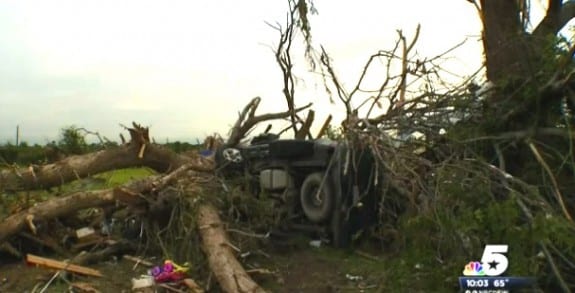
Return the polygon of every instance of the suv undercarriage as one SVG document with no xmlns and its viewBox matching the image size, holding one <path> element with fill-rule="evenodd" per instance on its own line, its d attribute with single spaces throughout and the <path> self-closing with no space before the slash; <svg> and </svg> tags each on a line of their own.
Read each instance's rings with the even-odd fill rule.
<svg viewBox="0 0 575 293">
<path fill-rule="evenodd" d="M 263 193 L 275 199 L 279 205 L 284 206 L 284 230 L 297 230 L 310 231 L 329 240 L 334 247 L 346 247 L 350 245 L 351 236 L 362 229 L 376 222 L 377 218 L 379 196 L 375 184 L 375 165 L 369 150 L 352 150 L 343 144 L 327 140 L 310 140 L 280 139 L 274 135 L 263 135 L 253 139 L 249 146 L 234 148 L 223 148 L 216 153 L 216 162 L 220 170 L 236 170 L 240 174 L 246 174 L 253 184 L 256 196 Z"/>
</svg>

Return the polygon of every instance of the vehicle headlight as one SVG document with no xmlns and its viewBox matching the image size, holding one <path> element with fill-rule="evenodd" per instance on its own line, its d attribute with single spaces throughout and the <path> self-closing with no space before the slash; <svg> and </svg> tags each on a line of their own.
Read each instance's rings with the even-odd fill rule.
<svg viewBox="0 0 575 293">
<path fill-rule="evenodd" d="M 226 148 L 228 149 L 224 149 L 222 153 L 223 156 L 226 161 L 235 163 L 239 163 L 243 161 L 240 150 L 233 148 Z"/>
</svg>

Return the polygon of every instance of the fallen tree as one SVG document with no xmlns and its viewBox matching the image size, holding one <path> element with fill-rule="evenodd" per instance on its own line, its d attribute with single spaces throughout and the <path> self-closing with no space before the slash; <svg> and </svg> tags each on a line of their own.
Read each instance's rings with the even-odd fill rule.
<svg viewBox="0 0 575 293">
<path fill-rule="evenodd" d="M 120 146 L 82 155 L 76 155 L 65 158 L 52 164 L 40 165 L 32 165 L 26 168 L 14 167 L 0 171 L 0 190 L 23 190 L 44 189 L 60 185 L 75 180 L 111 170 L 132 167 L 146 166 L 160 173 L 170 172 L 186 164 L 191 164 L 190 168 L 197 171 L 208 172 L 214 170 L 210 163 L 200 157 L 194 158 L 177 154 L 166 148 L 150 142 L 149 135 L 149 129 L 133 123 L 133 128 L 129 128 L 131 139 L 129 143 Z"/>
<path fill-rule="evenodd" d="M 153 191 L 164 187 L 179 177 L 184 175 L 187 170 L 192 169 L 192 164 L 182 166 L 171 173 L 162 177 L 158 176 L 149 177 L 142 180 L 134 181 L 117 188 L 91 191 L 86 191 L 78 192 L 62 197 L 54 198 L 40 203 L 18 213 L 11 215 L 3 220 L 0 224 L 0 244 L 10 236 L 18 232 L 27 226 L 31 232 L 36 233 L 36 227 L 34 222 L 44 221 L 59 217 L 65 216 L 83 209 L 110 205 L 120 202 L 127 204 L 137 204 L 135 203 L 145 200 L 137 195 Z"/>
<path fill-rule="evenodd" d="M 223 227 L 223 223 L 218 215 L 218 211 L 212 206 L 208 204 L 200 205 L 198 216 L 198 224 L 202 239 L 202 247 L 208 258 L 210 266 L 220 285 L 225 292 L 237 292 L 241 293 L 254 292 L 265 292 L 260 286 L 253 281 L 235 257 L 231 249 L 229 240 Z"/>
<path fill-rule="evenodd" d="M 46 189 L 103 172 L 123 168 L 146 166 L 164 175 L 156 175 L 127 183 L 118 187 L 99 190 L 76 192 L 58 197 L 51 198 L 8 216 L 0 224 L 0 245 L 14 250 L 16 256 L 21 254 L 10 245 L 11 238 L 22 234 L 35 235 L 47 226 L 41 224 L 76 214 L 80 211 L 92 208 L 149 206 L 143 210 L 149 210 L 155 200 L 163 200 L 159 194 L 166 188 L 177 180 L 195 177 L 202 173 L 209 176 L 215 169 L 214 157 L 208 158 L 192 153 L 178 154 L 166 148 L 151 142 L 148 129 L 134 122 L 132 128 L 126 128 L 130 134 L 130 141 L 122 145 L 83 155 L 70 156 L 51 164 L 30 166 L 25 168 L 14 166 L 0 171 L 0 191 L 16 191 Z M 209 260 L 210 265 L 222 288 L 229 292 L 265 292 L 249 276 L 227 247 L 222 247 L 223 242 L 229 243 L 226 233 L 221 227 L 205 228 L 206 223 L 221 223 L 216 211 L 209 203 L 199 207 L 197 218 L 202 236 L 202 247 Z M 233 146 L 238 145 L 248 132 L 259 123 L 270 120 L 288 118 L 294 111 L 298 112 L 312 106 L 308 105 L 285 112 L 255 115 L 261 98 L 253 99 L 240 114 L 237 122 L 232 129 L 226 145 Z M 311 117 L 301 130 L 308 133 L 312 118 Z"/>
</svg>

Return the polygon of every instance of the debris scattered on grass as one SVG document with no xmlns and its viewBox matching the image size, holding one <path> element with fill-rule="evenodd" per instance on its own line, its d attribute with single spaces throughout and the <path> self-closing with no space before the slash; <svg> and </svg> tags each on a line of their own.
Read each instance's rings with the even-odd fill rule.
<svg viewBox="0 0 575 293">
<path fill-rule="evenodd" d="M 104 277 L 100 271 L 85 267 L 64 262 L 41 257 L 30 254 L 27 254 L 26 260 L 29 264 L 33 264 L 53 269 L 64 270 L 70 272 L 91 276 L 100 277 Z"/>
<path fill-rule="evenodd" d="M 190 279 L 188 278 L 183 280 L 183 284 L 193 293 L 202 293 L 205 291 L 192 279 Z"/>
<path fill-rule="evenodd" d="M 166 260 L 162 266 L 156 266 L 150 270 L 150 274 L 153 278 L 156 283 L 160 283 L 180 281 L 186 277 L 186 274 L 189 270 L 189 264 L 184 264 L 183 266 L 179 265 L 174 262 L 170 260 Z"/>
<path fill-rule="evenodd" d="M 141 258 L 128 255 L 124 255 L 123 258 L 127 260 L 129 260 L 135 262 L 135 264 L 134 268 L 140 264 L 150 267 L 154 266 L 154 264 Z"/>
<path fill-rule="evenodd" d="M 102 292 L 98 290 L 91 284 L 83 282 L 74 282 L 70 284 L 70 288 L 71 292 L 91 293 L 100 293 Z"/>
<path fill-rule="evenodd" d="M 93 228 L 89 227 L 82 227 L 84 228 L 77 229 L 76 232 L 76 238 L 81 241 L 95 234 L 95 230 Z"/>
<path fill-rule="evenodd" d="M 347 279 L 351 281 L 359 281 L 363 280 L 363 277 L 358 275 L 345 274 L 347 275 L 345 275 L 346 279 Z"/>
<path fill-rule="evenodd" d="M 155 284 L 153 276 L 152 276 L 143 275 L 138 278 L 132 278 L 132 290 L 138 290 L 146 288 L 150 288 L 154 286 Z"/>
</svg>

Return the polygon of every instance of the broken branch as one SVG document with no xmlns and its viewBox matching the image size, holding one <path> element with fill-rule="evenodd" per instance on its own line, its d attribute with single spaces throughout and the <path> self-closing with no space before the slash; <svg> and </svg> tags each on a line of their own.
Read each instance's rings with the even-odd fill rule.
<svg viewBox="0 0 575 293">
<path fill-rule="evenodd" d="M 202 247 L 208 259 L 210 266 L 224 292 L 265 292 L 259 285 L 252 280 L 235 257 L 229 246 L 229 242 L 216 209 L 210 205 L 203 205 L 199 207 L 198 218 L 198 228 L 199 226 L 202 239 Z"/>
<path fill-rule="evenodd" d="M 239 118 L 232 129 L 226 145 L 231 146 L 235 146 L 239 143 L 246 133 L 252 129 L 256 124 L 266 121 L 280 119 L 288 118 L 290 115 L 290 111 L 283 112 L 277 113 L 272 113 L 255 116 L 255 109 L 259 104 L 260 97 L 256 97 L 245 107 Z M 296 113 L 311 107 L 311 102 L 303 107 L 295 108 Z M 245 118 L 248 112 L 251 112 L 251 114 L 246 120 Z"/>
</svg>

